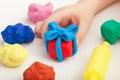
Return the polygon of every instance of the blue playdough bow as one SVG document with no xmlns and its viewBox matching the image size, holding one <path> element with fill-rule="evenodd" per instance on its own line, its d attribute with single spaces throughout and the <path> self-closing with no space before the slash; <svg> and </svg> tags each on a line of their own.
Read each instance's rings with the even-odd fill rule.
<svg viewBox="0 0 120 80">
<path fill-rule="evenodd" d="M 51 39 L 52 40 L 56 39 L 56 53 L 58 60 L 59 62 L 60 60 L 60 62 L 64 60 L 62 55 L 61 42 L 62 39 L 66 41 L 68 41 L 72 40 L 73 41 L 72 45 L 73 43 L 73 50 L 72 55 L 75 55 L 77 51 L 76 39 L 75 35 L 78 31 L 78 26 L 77 26 L 73 24 L 72 24 L 66 28 L 62 28 L 58 26 L 56 22 L 52 22 L 48 24 L 48 30 L 50 31 L 46 32 L 45 31 L 44 38 L 45 36 L 46 49 L 48 53 L 48 43 Z"/>
</svg>

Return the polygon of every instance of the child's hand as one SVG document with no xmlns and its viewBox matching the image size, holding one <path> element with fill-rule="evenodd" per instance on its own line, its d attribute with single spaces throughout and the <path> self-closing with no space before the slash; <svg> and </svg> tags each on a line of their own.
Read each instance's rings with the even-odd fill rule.
<svg viewBox="0 0 120 80">
<path fill-rule="evenodd" d="M 42 37 L 43 39 L 43 35 L 45 31 L 46 32 L 48 27 L 48 23 L 52 21 L 56 21 L 61 27 L 65 27 L 71 24 L 75 24 L 79 26 L 79 30 L 76 36 L 79 44 L 83 39 L 87 32 L 89 28 L 89 26 L 91 22 L 93 16 L 93 12 L 91 12 L 91 11 L 88 6 L 87 8 L 86 5 L 82 4 L 76 4 L 74 5 L 73 5 L 61 8 L 55 11 L 49 18 L 42 22 L 38 22 L 35 29 L 35 32 L 38 37 Z"/>
<path fill-rule="evenodd" d="M 86 34 L 87 33 L 91 23 L 92 19 L 96 12 L 104 8 L 100 6 L 102 5 L 97 1 L 96 0 L 94 1 L 90 1 L 88 0 L 88 3 L 87 0 L 82 0 L 82 1 L 76 4 L 69 6 L 64 7 L 57 10 L 52 14 L 49 18 L 42 22 L 38 22 L 35 29 L 35 32 L 38 37 L 42 37 L 43 39 L 43 35 L 48 29 L 48 23 L 52 21 L 55 21 L 60 25 L 58 26 L 65 27 L 71 24 L 75 24 L 79 26 L 79 30 L 76 36 L 77 40 L 77 44 L 81 44 L 80 43 L 84 38 Z M 107 5 L 103 4 L 105 5 L 104 7 L 108 5 L 108 3 L 105 4 Z M 102 0 L 101 3 L 106 1 Z M 110 2 L 114 1 L 116 0 L 113 0 Z M 98 5 L 99 3 L 99 7 Z"/>
</svg>

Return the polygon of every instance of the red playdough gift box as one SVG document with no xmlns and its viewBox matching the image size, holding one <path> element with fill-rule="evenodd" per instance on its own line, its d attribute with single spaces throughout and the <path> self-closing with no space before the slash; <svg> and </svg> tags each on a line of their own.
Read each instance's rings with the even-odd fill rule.
<svg viewBox="0 0 120 80">
<path fill-rule="evenodd" d="M 62 40 L 61 45 L 62 50 L 62 54 L 63 58 L 67 58 L 71 56 L 72 56 L 73 46 L 72 45 L 72 41 L 66 41 Z M 48 52 L 51 58 L 57 59 L 56 52 L 55 47 L 56 49 L 56 40 L 51 40 L 50 42 L 49 40 L 48 47 Z"/>
<path fill-rule="evenodd" d="M 77 26 L 73 24 L 72 24 L 65 28 L 61 27 L 58 26 L 56 22 L 52 22 L 48 24 L 48 32 L 45 32 L 44 36 L 45 38 L 46 50 L 50 57 L 54 59 L 56 59 L 61 62 L 62 61 L 66 58 L 73 56 L 75 53 L 76 55 L 77 50 L 76 37 L 75 35 L 78 31 L 78 26 Z"/>
</svg>

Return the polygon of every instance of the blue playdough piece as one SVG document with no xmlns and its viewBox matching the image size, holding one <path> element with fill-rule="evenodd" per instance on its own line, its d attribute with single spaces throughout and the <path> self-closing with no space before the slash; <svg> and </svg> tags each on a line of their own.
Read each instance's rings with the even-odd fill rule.
<svg viewBox="0 0 120 80">
<path fill-rule="evenodd" d="M 73 42 L 73 50 L 72 55 L 75 55 L 77 51 L 76 38 L 75 34 L 78 32 L 78 26 L 77 26 L 73 24 L 72 24 L 66 28 L 62 28 L 58 26 L 56 22 L 52 22 L 48 24 L 48 28 L 50 30 L 44 34 L 46 46 L 46 50 L 48 53 L 48 43 L 51 39 L 52 40 L 56 39 L 56 55 L 58 59 L 59 62 L 60 60 L 60 62 L 64 60 L 62 56 L 61 41 L 63 40 L 68 41 L 72 40 Z"/>
<path fill-rule="evenodd" d="M 22 23 L 19 23 L 15 25 L 8 25 L 5 30 L 1 32 L 2 37 L 4 40 L 6 42 L 10 44 L 20 43 L 18 44 L 22 43 L 25 43 L 30 42 L 34 40 L 35 35 L 31 28 L 29 26 L 21 24 Z"/>
</svg>

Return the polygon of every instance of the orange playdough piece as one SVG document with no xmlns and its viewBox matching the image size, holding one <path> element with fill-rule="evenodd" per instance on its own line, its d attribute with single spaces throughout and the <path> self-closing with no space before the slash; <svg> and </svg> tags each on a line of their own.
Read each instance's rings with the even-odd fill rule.
<svg viewBox="0 0 120 80">
<path fill-rule="evenodd" d="M 55 80 L 55 73 L 53 69 L 53 67 L 43 64 L 39 62 L 37 62 L 33 63 L 28 69 L 27 68 L 23 74 L 24 78 L 24 80 Z"/>
</svg>

